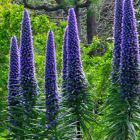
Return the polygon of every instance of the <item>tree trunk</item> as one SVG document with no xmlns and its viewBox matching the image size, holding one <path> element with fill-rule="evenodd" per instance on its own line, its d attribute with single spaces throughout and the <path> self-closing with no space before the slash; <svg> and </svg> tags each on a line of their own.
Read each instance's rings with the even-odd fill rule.
<svg viewBox="0 0 140 140">
<path fill-rule="evenodd" d="M 77 22 L 77 24 L 79 32 L 80 34 L 80 22 L 79 19 L 80 21 L 79 16 L 79 12 L 78 1 L 75 1 L 75 11 Z"/>
<path fill-rule="evenodd" d="M 90 5 L 88 5 L 87 10 L 87 38 L 88 44 L 91 44 L 93 37 L 93 36 L 97 34 L 96 27 L 97 29 L 96 20 L 96 14 L 93 8 L 90 7 Z"/>
</svg>

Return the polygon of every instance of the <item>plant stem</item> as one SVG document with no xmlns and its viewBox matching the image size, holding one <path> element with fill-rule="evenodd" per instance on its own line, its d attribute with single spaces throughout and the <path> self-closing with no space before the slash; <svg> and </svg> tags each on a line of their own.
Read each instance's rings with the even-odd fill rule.
<svg viewBox="0 0 140 140">
<path fill-rule="evenodd" d="M 81 140 L 81 133 L 80 126 L 80 122 L 78 120 L 77 125 L 77 136 L 76 134 L 77 138 L 75 139 L 80 140 Z"/>
</svg>

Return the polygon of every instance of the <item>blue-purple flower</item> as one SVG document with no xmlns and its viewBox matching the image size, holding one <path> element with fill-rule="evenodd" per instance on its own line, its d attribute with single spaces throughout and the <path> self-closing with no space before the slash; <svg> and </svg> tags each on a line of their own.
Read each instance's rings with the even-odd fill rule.
<svg viewBox="0 0 140 140">
<path fill-rule="evenodd" d="M 67 114 L 64 118 L 64 120 L 70 120 L 65 122 L 67 126 L 69 122 L 71 124 L 72 123 L 76 125 L 73 125 L 73 127 L 77 127 L 72 130 L 77 130 L 75 134 L 75 132 L 71 133 L 78 139 L 81 137 L 81 133 L 85 134 L 88 130 L 83 127 L 83 125 L 87 127 L 87 125 L 90 125 L 88 121 L 86 121 L 93 117 L 92 114 L 92 104 L 91 97 L 88 91 L 88 84 L 85 77 L 83 70 L 82 64 L 80 56 L 80 42 L 78 32 L 77 23 L 75 13 L 73 8 L 69 9 L 68 23 L 67 34 L 67 68 L 66 89 L 63 95 L 62 101 L 62 105 L 64 109 L 65 107 L 66 113 Z"/>
<path fill-rule="evenodd" d="M 132 0 L 125 0 L 124 3 L 123 16 L 122 35 L 122 43 L 121 58 L 121 62 L 120 66 L 121 72 L 120 76 L 121 92 L 123 96 L 129 98 L 137 95 L 138 94 L 139 78 L 140 73 L 139 70 L 139 50 L 138 35 L 136 26 L 136 22 L 133 5 Z"/>
<path fill-rule="evenodd" d="M 17 40 L 15 36 L 11 38 L 10 53 L 9 71 L 8 86 L 8 102 L 9 114 L 9 118 L 10 124 L 11 122 L 13 126 L 17 125 L 17 120 L 16 120 L 17 115 L 16 111 L 18 106 L 20 102 L 20 100 L 19 96 L 20 98 L 19 94 L 20 96 L 19 90 L 20 86 L 19 77 L 19 52 L 17 42 Z M 13 129 L 9 129 L 13 131 Z"/>
<path fill-rule="evenodd" d="M 35 78 L 34 58 L 33 52 L 32 37 L 32 33 L 31 28 L 29 15 L 27 10 L 25 9 L 23 16 L 22 23 L 21 32 L 20 49 L 20 76 L 21 92 L 23 96 L 23 102 L 26 109 L 29 110 L 34 106 L 35 102 L 35 98 L 37 94 L 37 86 Z"/>
<path fill-rule="evenodd" d="M 19 93 L 19 51 L 18 49 L 17 40 L 15 36 L 11 38 L 10 52 L 10 56 L 9 71 L 8 87 L 8 97 L 9 107 L 15 106 L 19 103 L 18 99 Z"/>
<path fill-rule="evenodd" d="M 120 68 L 120 63 L 121 47 L 121 41 L 122 29 L 122 25 L 123 9 L 123 0 L 115 0 L 115 5 L 114 20 L 114 43 L 113 58 L 113 63 L 112 65 L 113 69 L 112 74 L 112 82 L 114 83 L 118 83 Z"/>
<path fill-rule="evenodd" d="M 46 52 L 45 69 L 45 86 L 46 102 L 46 111 L 47 127 L 50 128 L 51 128 L 56 125 L 57 121 L 57 116 L 59 108 L 59 104 L 58 106 L 59 100 L 58 96 L 57 81 L 57 77 L 56 66 L 55 49 L 53 33 L 50 31 L 48 34 L 48 36 L 46 48 Z"/>
<path fill-rule="evenodd" d="M 65 89 L 66 91 L 67 78 L 68 64 L 67 59 L 68 61 L 68 57 L 67 50 L 68 52 L 67 47 L 67 27 L 66 27 L 64 35 L 63 44 L 63 46 L 62 51 L 63 49 L 62 53 L 63 51 L 62 65 L 62 85 L 61 89 L 62 87 L 62 93 Z"/>
<path fill-rule="evenodd" d="M 66 104 L 70 107 L 74 107 L 74 109 L 78 109 L 80 104 L 82 104 L 82 103 L 84 99 L 86 100 L 86 93 L 83 92 L 84 89 L 85 91 L 86 84 L 85 79 L 85 75 L 84 75 L 81 61 L 80 56 L 80 43 L 78 33 L 76 18 L 75 13 L 73 8 L 72 7 L 69 11 L 68 24 L 68 29 L 67 33 L 68 39 L 68 53 L 67 51 L 68 59 L 68 65 L 67 82 L 67 97 L 68 103 Z M 85 98 L 83 98 L 84 96 Z"/>
</svg>

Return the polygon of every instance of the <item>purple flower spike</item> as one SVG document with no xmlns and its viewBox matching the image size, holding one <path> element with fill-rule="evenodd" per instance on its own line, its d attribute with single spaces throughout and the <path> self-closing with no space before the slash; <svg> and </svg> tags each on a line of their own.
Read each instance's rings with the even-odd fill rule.
<svg viewBox="0 0 140 140">
<path fill-rule="evenodd" d="M 17 40 L 15 36 L 14 37 L 13 36 L 11 40 L 10 51 L 10 55 L 9 72 L 8 87 L 8 95 L 9 107 L 16 106 L 18 103 L 19 102 L 17 98 L 18 98 L 19 94 L 19 52 L 17 44 Z"/>
<path fill-rule="evenodd" d="M 115 10 L 114 17 L 115 15 L 114 22 L 114 43 L 113 58 L 113 66 L 112 77 L 112 81 L 113 83 L 117 83 L 119 78 L 120 64 L 121 47 L 121 39 L 122 29 L 122 25 L 123 9 L 123 0 L 115 0 Z"/>
<path fill-rule="evenodd" d="M 19 93 L 20 82 L 19 81 L 19 52 L 17 44 L 17 40 L 15 36 L 11 38 L 10 53 L 9 71 L 8 88 L 8 99 L 9 115 L 10 113 L 9 118 L 9 120 L 11 124 L 15 126 L 16 124 L 17 126 L 17 119 L 16 121 L 17 114 L 15 110 L 17 110 L 14 108 L 18 106 L 20 102 L 19 97 L 20 94 Z M 10 131 L 13 131 L 12 127 L 11 129 L 10 127 Z"/>
<path fill-rule="evenodd" d="M 67 47 L 67 29 L 68 29 L 66 26 L 64 37 L 63 46 L 62 50 L 63 48 L 63 54 L 62 67 L 62 92 L 66 89 L 66 85 L 67 83 L 66 84 L 67 78 L 67 71 L 68 67 L 67 60 L 68 59 L 67 56 L 67 50 L 68 52 Z"/>
<path fill-rule="evenodd" d="M 137 95 L 138 94 L 139 76 L 139 50 L 138 35 L 136 26 L 136 22 L 133 5 L 132 0 L 126 0 L 124 1 L 123 18 L 123 22 L 122 39 L 122 47 L 121 58 L 121 62 L 120 66 L 121 70 L 120 78 L 121 88 L 122 95 L 125 97 L 130 98 Z"/>
<path fill-rule="evenodd" d="M 48 34 L 48 38 L 46 48 L 46 52 L 45 69 L 45 86 L 46 102 L 46 113 L 47 123 L 47 127 L 50 128 L 56 125 L 57 121 L 57 116 L 59 107 L 58 104 L 59 100 L 58 96 L 57 83 L 57 79 L 56 66 L 55 49 L 53 34 L 51 31 Z"/>
<path fill-rule="evenodd" d="M 66 89 L 63 95 L 62 102 L 63 107 L 70 111 L 68 116 L 70 117 L 65 119 L 70 121 L 68 122 L 72 123 L 77 122 L 75 126 L 77 130 L 76 134 L 76 138 L 79 139 L 81 136 L 82 131 L 80 130 L 84 130 L 86 131 L 83 131 L 83 134 L 87 132 L 84 127 L 82 126 L 90 125 L 88 121 L 87 122 L 89 116 L 92 116 L 92 103 L 90 95 L 88 91 L 88 84 L 85 77 L 82 66 L 82 64 L 80 56 L 80 44 L 77 26 L 77 23 L 75 13 L 73 8 L 72 7 L 69 11 L 68 21 L 67 36 L 67 75 L 67 79 Z M 82 113 L 84 112 L 86 115 L 86 116 Z M 86 108 L 84 107 L 85 105 L 86 107 Z"/>
<path fill-rule="evenodd" d="M 27 10 L 25 9 L 23 16 L 22 23 L 21 34 L 20 51 L 20 73 L 21 91 L 22 95 L 23 93 L 23 97 L 24 101 L 23 102 L 27 110 L 30 108 L 30 109 L 34 106 L 35 102 L 35 97 L 37 94 L 37 86 L 35 78 L 34 58 L 33 52 L 32 37 L 32 33 L 31 28 L 29 15 Z"/>
<path fill-rule="evenodd" d="M 83 72 L 82 65 L 80 57 L 80 46 L 78 32 L 76 18 L 75 13 L 73 8 L 72 7 L 69 11 L 68 26 L 68 69 L 67 84 L 67 88 L 68 96 L 67 94 L 68 100 L 69 107 L 70 106 L 75 106 L 77 101 L 83 96 L 81 90 L 83 90 L 85 87 L 85 77 Z"/>
</svg>

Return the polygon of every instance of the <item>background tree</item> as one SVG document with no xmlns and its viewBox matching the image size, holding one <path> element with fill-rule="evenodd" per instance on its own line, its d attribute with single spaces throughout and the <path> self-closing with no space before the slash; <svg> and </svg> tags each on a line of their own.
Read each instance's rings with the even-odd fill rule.
<svg viewBox="0 0 140 140">
<path fill-rule="evenodd" d="M 49 5 L 48 3 L 50 2 L 44 2 L 43 4 L 37 3 L 30 1 L 26 0 L 23 0 L 24 7 L 34 10 L 45 10 L 47 12 L 52 12 L 60 10 L 65 12 L 67 15 L 67 11 L 69 7 L 74 7 L 77 19 L 78 27 L 80 32 L 80 15 L 81 17 L 80 13 L 80 9 L 84 8 L 85 10 L 86 8 L 86 14 L 87 12 L 86 17 L 87 15 L 86 21 L 87 19 L 86 23 L 87 37 L 87 42 L 90 43 L 91 43 L 94 35 L 96 35 L 97 31 L 96 33 L 97 28 L 96 23 L 96 15 L 95 11 L 93 7 L 93 3 L 94 4 L 100 1 L 101 0 L 83 0 L 85 1 L 81 0 L 76 0 L 72 1 L 66 0 L 55 0 L 55 4 Z"/>
</svg>

